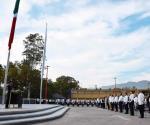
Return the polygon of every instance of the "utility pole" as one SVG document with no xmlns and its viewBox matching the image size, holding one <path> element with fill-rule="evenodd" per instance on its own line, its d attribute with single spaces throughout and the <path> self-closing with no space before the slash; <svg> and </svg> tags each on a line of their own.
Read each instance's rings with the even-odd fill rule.
<svg viewBox="0 0 150 125">
<path fill-rule="evenodd" d="M 51 66 L 46 66 L 46 78 L 45 91 L 45 98 L 47 101 L 48 95 L 48 68 Z M 47 102 L 46 101 L 46 103 L 47 103 Z"/>
</svg>

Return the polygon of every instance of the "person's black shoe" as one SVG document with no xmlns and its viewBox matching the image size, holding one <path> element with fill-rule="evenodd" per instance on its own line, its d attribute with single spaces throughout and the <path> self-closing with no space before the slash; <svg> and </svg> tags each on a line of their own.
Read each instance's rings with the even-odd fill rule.
<svg viewBox="0 0 150 125">
<path fill-rule="evenodd" d="M 138 117 L 141 118 L 145 118 L 143 117 Z"/>
</svg>

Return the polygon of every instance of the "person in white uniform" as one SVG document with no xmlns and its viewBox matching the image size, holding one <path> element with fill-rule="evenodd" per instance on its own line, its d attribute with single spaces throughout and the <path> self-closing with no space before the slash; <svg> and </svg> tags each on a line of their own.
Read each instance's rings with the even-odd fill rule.
<svg viewBox="0 0 150 125">
<path fill-rule="evenodd" d="M 127 94 L 128 93 L 125 93 L 124 100 L 125 112 L 125 114 L 128 114 L 128 110 L 129 110 L 128 106 L 129 98 Z"/>
<path fill-rule="evenodd" d="M 134 116 L 134 92 L 132 92 L 134 91 L 130 92 L 129 100 L 129 104 L 130 114 L 132 116 Z"/>
<path fill-rule="evenodd" d="M 110 95 L 109 98 L 109 102 L 110 108 L 112 111 L 112 96 Z"/>
<path fill-rule="evenodd" d="M 119 103 L 119 106 L 120 112 L 123 112 L 123 99 L 122 92 L 119 97 L 119 101 L 118 99 Z"/>
<path fill-rule="evenodd" d="M 118 112 L 118 98 L 117 94 L 114 98 L 114 101 L 115 111 Z"/>
<path fill-rule="evenodd" d="M 138 106 L 138 99 L 137 94 L 135 94 L 134 101 L 134 107 L 137 112 Z"/>
<path fill-rule="evenodd" d="M 114 96 L 112 94 L 111 99 L 111 110 L 114 111 Z"/>
<path fill-rule="evenodd" d="M 140 118 L 144 118 L 144 95 L 142 91 L 140 91 L 138 95 L 138 107 L 140 114 Z"/>
<path fill-rule="evenodd" d="M 106 100 L 107 109 L 110 110 L 110 107 L 109 96 L 105 98 Z"/>
</svg>

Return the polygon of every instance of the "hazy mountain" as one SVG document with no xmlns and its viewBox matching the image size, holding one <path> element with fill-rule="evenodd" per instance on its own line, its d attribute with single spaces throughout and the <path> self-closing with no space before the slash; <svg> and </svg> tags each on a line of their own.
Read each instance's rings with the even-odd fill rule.
<svg viewBox="0 0 150 125">
<path fill-rule="evenodd" d="M 135 82 L 130 82 L 119 84 L 116 85 L 116 88 L 132 88 L 145 89 L 150 88 L 150 81 L 144 80 L 143 81 Z M 109 85 L 108 86 L 104 86 L 100 87 L 103 89 L 107 89 L 112 88 L 110 89 L 114 88 L 114 85 Z"/>
</svg>

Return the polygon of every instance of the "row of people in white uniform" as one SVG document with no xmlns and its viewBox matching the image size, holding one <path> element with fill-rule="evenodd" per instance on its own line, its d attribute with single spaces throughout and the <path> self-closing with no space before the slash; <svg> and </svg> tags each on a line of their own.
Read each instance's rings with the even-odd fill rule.
<svg viewBox="0 0 150 125">
<path fill-rule="evenodd" d="M 121 113 L 122 111 L 123 113 L 123 109 L 125 109 L 125 114 L 128 114 L 128 110 L 130 110 L 130 115 L 134 116 L 132 115 L 134 115 L 134 110 L 138 108 L 140 112 L 141 118 L 144 118 L 144 104 L 145 100 L 144 95 L 142 92 L 138 92 L 140 93 L 136 96 L 134 93 L 135 92 L 131 92 L 129 96 L 127 93 L 123 96 L 121 93 L 120 96 L 113 96 L 113 95 L 108 97 L 107 100 L 107 108 L 113 110 L 111 111 L 115 110 L 117 112 L 119 107 Z"/>
<path fill-rule="evenodd" d="M 56 102 L 56 104 L 66 105 L 70 106 L 68 105 L 76 106 L 74 105 L 78 106 L 82 105 L 82 106 L 86 105 L 89 106 L 89 105 L 93 106 L 97 103 L 96 102 L 95 100 L 87 100 L 89 99 L 85 100 L 71 99 L 57 99 Z"/>
</svg>

